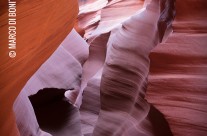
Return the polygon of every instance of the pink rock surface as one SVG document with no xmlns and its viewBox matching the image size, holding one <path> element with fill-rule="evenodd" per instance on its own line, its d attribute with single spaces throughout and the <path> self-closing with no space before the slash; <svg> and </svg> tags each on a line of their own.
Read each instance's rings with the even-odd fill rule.
<svg viewBox="0 0 207 136">
<path fill-rule="evenodd" d="M 129 19 L 123 23 L 123 24 L 117 31 L 110 44 L 108 48 L 106 60 L 103 72 L 100 89 L 101 91 L 101 108 L 98 121 L 94 130 L 93 135 L 102 136 L 109 135 L 114 136 L 118 136 L 137 135 L 141 132 L 138 128 L 139 124 L 145 119 L 149 111 L 150 107 L 144 97 L 146 89 L 146 81 L 148 73 L 149 64 L 149 60 L 148 56 L 152 48 L 158 43 L 158 37 L 157 24 L 153 22 L 157 22 L 159 18 L 159 3 L 155 1 L 149 5 L 140 13 L 133 16 Z"/>
<path fill-rule="evenodd" d="M 36 133 L 39 128 L 39 124 L 37 122 L 34 111 L 28 98 L 28 96 L 35 94 L 40 90 L 44 88 L 65 88 L 63 89 L 77 88 L 80 86 L 81 80 L 82 70 L 82 66 L 88 56 L 88 44 L 79 36 L 77 32 L 73 29 L 70 33 L 60 45 L 56 51 L 52 55 L 38 70 L 30 79 L 25 86 L 17 98 L 14 104 L 14 110 L 16 117 L 16 122 L 21 135 L 40 135 Z M 53 135 L 64 136 L 66 132 L 77 136 L 81 135 L 81 132 L 79 120 L 79 115 L 77 111 L 73 109 L 71 117 L 73 119 L 65 127 L 61 129 L 56 131 L 52 130 L 48 131 Z M 45 99 L 45 103 L 47 102 Z M 58 109 L 53 109 L 56 110 Z"/>
<path fill-rule="evenodd" d="M 80 12 L 78 16 L 79 23 L 79 27 L 80 27 L 85 29 L 85 33 L 84 38 L 89 39 L 89 41 L 92 37 L 92 39 L 96 36 L 102 34 L 100 33 L 105 33 L 110 31 L 122 22 L 128 18 L 132 15 L 136 13 L 139 9 L 143 7 L 144 3 L 144 1 L 138 0 L 132 0 L 128 1 L 124 0 L 103 0 L 91 1 L 86 0 L 85 2 L 80 2 L 80 9 L 79 7 Z M 145 4 L 149 2 L 150 1 L 146 0 Z"/>
<path fill-rule="evenodd" d="M 143 1 L 132 0 L 128 1 L 122 0 L 111 0 L 113 1 L 109 1 L 105 7 L 101 10 L 101 16 L 100 21 L 98 25 L 97 29 L 94 30 L 90 36 L 85 35 L 87 39 L 90 39 L 90 37 L 93 37 L 102 33 L 105 33 L 110 31 L 119 25 L 124 21 L 130 17 L 130 16 L 134 15 L 137 11 L 143 7 L 144 3 Z"/>
<path fill-rule="evenodd" d="M 159 45 L 153 49 L 150 55 L 151 64 L 150 67 L 149 83 L 147 93 L 147 100 L 155 105 L 166 117 L 168 121 L 172 131 L 175 136 L 181 136 L 186 135 L 193 136 L 197 136 L 207 135 L 207 131 L 206 127 L 207 121 L 207 112 L 206 108 L 207 100 L 207 50 L 206 46 L 207 44 L 207 26 L 207 15 L 206 17 L 207 11 L 205 7 L 207 6 L 207 1 L 203 0 L 195 1 L 187 0 L 183 1 L 179 0 L 176 3 L 176 10 L 177 12 L 175 21 L 173 23 L 173 33 L 171 33 L 165 42 Z"/>
<path fill-rule="evenodd" d="M 177 1 L 176 8 L 177 15 L 176 19 L 173 23 L 173 32 L 164 41 L 164 43 L 158 45 L 150 54 L 150 59 L 151 63 L 150 65 L 149 82 L 147 86 L 147 100 L 158 108 L 163 113 L 167 120 L 174 135 L 207 135 L 207 130 L 205 129 L 206 123 L 206 110 L 204 110 L 207 103 L 206 100 L 206 92 L 207 88 L 206 83 L 206 57 L 207 51 L 205 47 L 207 41 L 206 38 L 206 9 L 205 11 L 206 2 L 201 0 L 195 5 L 196 1 Z M 124 128 L 131 128 L 123 132 L 118 133 L 121 130 L 119 125 L 125 121 L 127 122 L 128 113 L 133 105 L 133 100 L 128 106 L 124 107 L 125 102 L 124 99 L 129 93 L 120 96 L 116 94 L 122 93 L 122 89 L 126 92 L 123 88 L 129 88 L 126 81 L 121 82 L 121 77 L 125 76 L 123 69 L 132 70 L 127 65 L 133 60 L 129 52 L 127 47 L 123 48 L 128 52 L 127 57 L 120 58 L 116 60 L 116 56 L 120 57 L 125 54 L 118 54 L 121 49 L 115 53 L 113 50 L 119 49 L 118 45 L 122 45 L 126 41 L 122 39 L 129 39 L 133 37 L 133 35 L 126 34 L 127 29 L 121 34 L 129 37 L 126 38 L 122 37 L 117 40 L 111 49 L 109 46 L 107 56 L 112 56 L 113 60 L 111 65 L 105 65 L 101 86 L 101 111 L 93 135 L 131 135 L 135 134 L 146 135 L 156 135 L 154 131 L 152 131 L 154 129 L 147 118 L 141 122 L 137 123 L 137 131 L 133 131 L 133 127 L 128 124 Z M 113 40 L 118 38 L 113 35 L 118 35 L 119 30 L 113 30 L 108 45 L 113 44 Z M 98 27 L 95 31 L 101 33 L 101 29 L 98 30 L 102 22 L 100 22 Z M 123 65 L 124 60 L 128 63 L 121 67 L 118 66 Z M 122 110 L 126 112 L 126 115 L 120 113 Z M 106 29 L 107 25 L 103 25 L 102 29 Z M 122 78 L 126 80 L 130 80 L 132 76 L 128 78 Z M 149 66 L 144 68 L 146 73 Z M 147 52 L 142 55 L 147 57 Z M 143 27 L 143 30 L 147 31 L 146 27 Z M 143 52 L 143 48 L 140 48 L 140 52 Z M 113 65 L 115 70 L 110 69 Z M 114 25 L 113 24 L 108 24 L 109 27 Z M 97 116 L 88 113 L 86 116 L 92 115 Z M 110 60 L 106 59 L 106 64 Z M 124 86 L 120 90 L 120 85 Z M 93 125 L 89 123 L 91 128 L 91 130 Z M 151 131 L 146 131 L 148 127 Z M 117 61 L 121 62 L 114 64 Z M 122 69 L 122 72 L 117 72 Z M 120 119 L 124 117 L 123 121 Z M 84 121 L 86 125 L 87 120 Z M 134 39 L 130 41 L 135 41 Z M 116 81 L 118 82 L 116 86 Z"/>
<path fill-rule="evenodd" d="M 98 25 L 99 22 L 101 17 L 101 9 L 105 7 L 107 5 L 108 1 L 109 0 L 87 0 L 85 1 L 80 1 L 79 4 L 79 8 L 78 23 L 79 27 L 85 30 L 85 36 L 86 38 L 90 36 L 93 30 L 94 31 Z"/>
</svg>

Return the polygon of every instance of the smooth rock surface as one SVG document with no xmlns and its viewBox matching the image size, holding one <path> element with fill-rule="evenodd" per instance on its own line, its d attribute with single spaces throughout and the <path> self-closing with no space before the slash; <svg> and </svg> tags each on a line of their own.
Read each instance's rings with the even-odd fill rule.
<svg viewBox="0 0 207 136">
<path fill-rule="evenodd" d="M 40 127 L 35 116 L 34 109 L 29 101 L 28 97 L 37 93 L 41 90 L 44 92 L 43 88 L 62 88 L 66 90 L 73 88 L 79 88 L 81 81 L 82 69 L 82 65 L 86 60 L 88 56 L 88 45 L 78 34 L 73 28 L 69 34 L 60 45 L 56 51 L 52 55 L 35 73 L 26 84 L 17 98 L 14 104 L 14 111 L 17 118 L 16 122 L 21 135 L 28 135 L 29 133 L 33 133 L 30 135 L 38 135 L 35 133 L 39 127 Z M 77 110 L 73 108 L 69 108 L 73 110 L 67 114 L 70 119 L 66 125 L 61 127 L 57 130 L 51 130 L 51 127 L 43 127 L 42 129 L 49 132 L 53 135 L 63 135 L 67 132 L 72 134 L 70 135 L 81 135 L 81 129 L 82 128 L 78 127 L 80 123 L 79 114 Z M 40 114 L 38 117 L 49 115 L 52 110 L 56 111 L 57 109 L 54 107 L 57 105 L 51 103 L 51 107 L 45 106 L 49 109 L 44 108 L 39 111 L 45 111 L 46 113 L 42 115 Z M 49 92 L 50 90 L 44 89 L 48 92 L 42 96 L 44 98 L 39 99 L 40 103 L 44 106 L 44 103 L 48 103 L 47 97 L 50 98 L 50 94 Z M 66 104 L 60 104 L 61 102 L 60 100 L 55 103 L 63 106 L 63 111 Z M 28 127 L 27 120 L 30 120 L 30 125 L 34 127 Z M 57 116 L 56 116 L 56 118 L 62 118 Z M 78 131 L 80 133 L 74 133 Z M 53 94 L 53 92 L 50 93 Z M 65 110 L 68 111 L 68 109 Z M 42 113 L 44 112 L 39 112 Z"/>
<path fill-rule="evenodd" d="M 17 3 L 17 31 L 17 35 L 16 48 L 17 56 L 13 59 L 8 56 L 9 51 L 8 48 L 8 1 L 4 0 L 1 0 L 0 5 L 1 9 L 0 16 L 0 26 L 1 40 L 0 53 L 1 57 L 0 68 L 0 89 L 1 87 L 0 96 L 0 108 L 1 106 L 0 119 L 1 124 L 0 127 L 0 135 L 5 136 L 14 136 L 19 135 L 15 122 L 14 115 L 12 109 L 13 104 L 17 96 L 25 84 L 34 73 L 48 58 L 55 50 L 72 29 L 73 28 L 75 19 L 78 13 L 78 5 L 77 1 L 73 0 L 60 0 L 57 5 L 57 1 L 44 1 L 36 0 L 32 1 L 26 0 L 18 0 Z"/>
</svg>

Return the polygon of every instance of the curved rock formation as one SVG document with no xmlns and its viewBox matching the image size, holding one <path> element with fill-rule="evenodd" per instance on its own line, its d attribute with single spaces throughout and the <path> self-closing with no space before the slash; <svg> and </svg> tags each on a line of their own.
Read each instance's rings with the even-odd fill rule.
<svg viewBox="0 0 207 136">
<path fill-rule="evenodd" d="M 149 111 L 150 107 L 144 98 L 145 91 L 146 85 L 146 80 L 148 73 L 149 64 L 149 60 L 148 56 L 153 47 L 158 43 L 158 37 L 157 24 L 153 22 L 157 22 L 159 18 L 159 3 L 156 1 L 154 1 L 150 4 L 140 13 L 131 17 L 129 20 L 125 21 L 121 27 L 117 31 L 117 32 L 113 38 L 111 43 L 108 48 L 106 62 L 104 68 L 100 89 L 101 89 L 101 108 L 98 121 L 94 131 L 93 135 L 98 136 L 104 136 L 106 135 L 117 136 L 137 135 L 141 132 L 137 128 L 140 122 L 145 119 Z"/>
<path fill-rule="evenodd" d="M 166 117 L 169 123 L 170 127 L 172 131 L 175 136 L 181 136 L 186 135 L 193 136 L 197 136 L 207 135 L 207 127 L 206 129 L 207 119 L 206 121 L 207 115 L 206 107 L 207 101 L 207 71 L 207 47 L 206 49 L 207 41 L 207 15 L 206 17 L 207 11 L 206 7 L 207 5 L 207 1 L 203 0 L 196 1 L 188 0 L 183 1 L 181 0 L 176 0 L 176 17 L 173 23 L 173 33 L 171 33 L 164 43 L 159 45 L 153 49 L 150 55 L 151 64 L 150 68 L 149 83 L 147 93 L 147 100 L 154 104 Z"/>
<path fill-rule="evenodd" d="M 205 99 L 206 89 L 206 73 L 204 69 L 206 69 L 206 56 L 207 52 L 205 47 L 206 43 L 206 18 L 205 14 L 207 13 L 204 7 L 206 6 L 206 2 L 201 0 L 202 1 L 177 1 L 176 8 L 177 14 L 176 19 L 173 23 L 173 32 L 164 41 L 164 42 L 154 49 L 150 55 L 151 63 L 151 71 L 149 74 L 149 82 L 147 92 L 147 100 L 153 104 L 163 113 L 169 123 L 174 135 L 206 135 L 207 132 L 205 128 L 206 120 L 205 122 L 206 114 L 205 107 L 206 103 Z M 109 95 L 113 94 L 105 94 L 105 90 L 102 89 L 101 98 L 102 102 L 107 102 L 102 104 L 105 110 L 109 110 L 108 115 L 104 114 L 100 114 L 96 128 L 93 134 L 96 135 L 113 135 L 114 131 L 110 131 L 113 127 L 111 126 L 115 121 L 121 119 L 115 116 L 109 117 L 113 115 L 112 111 L 117 110 L 115 109 L 124 106 L 117 103 L 123 103 L 120 98 L 120 102 L 115 102 L 107 105 L 109 99 L 114 102 L 115 96 L 110 99 Z M 108 88 L 111 84 L 112 88 L 108 89 L 108 92 L 112 92 L 119 87 L 113 88 L 112 81 L 120 81 L 119 77 L 113 77 L 110 73 L 108 77 L 103 75 L 102 82 L 104 82 L 107 78 L 111 77 L 106 84 L 101 86 Z M 83 104 L 83 110 L 85 117 L 83 117 L 84 125 L 91 129 L 93 128 L 92 122 L 86 120 L 89 114 L 85 115 L 86 105 Z M 144 131 L 143 127 L 153 130 L 153 126 L 149 127 L 144 119 L 136 129 Z M 159 26 L 160 35 L 163 35 L 165 30 L 169 24 L 166 19 L 166 25 L 162 26 L 162 22 Z M 156 131 L 150 134 L 146 132 L 140 133 L 138 131 L 132 133 L 143 135 L 156 135 Z M 117 72 L 122 68 L 117 67 L 117 69 L 109 72 Z M 171 17 L 173 17 L 174 12 L 168 12 Z M 120 55 L 115 56 L 118 53 L 113 53 L 113 59 Z M 86 89 L 87 95 L 93 93 Z M 114 36 L 110 42 L 109 40 L 109 45 L 113 43 Z M 117 107 L 110 108 L 114 103 Z M 91 114 L 91 117 L 95 115 L 94 120 L 98 115 Z M 114 48 L 109 48 L 109 53 Z M 116 30 L 115 35 L 120 32 Z M 119 63 L 115 65 L 120 65 L 123 63 Z M 116 122 L 115 128 L 116 125 L 121 122 Z M 87 110 L 88 113 L 92 108 Z M 115 43 L 119 43 L 118 39 Z M 88 101 L 86 97 L 84 101 Z M 126 97 L 126 94 L 121 96 Z M 115 74 L 115 76 L 122 74 Z M 154 129 L 160 130 L 155 127 Z M 187 95 L 184 98 L 183 95 Z M 192 127 L 196 125 L 198 127 Z M 97 97 L 93 97 L 98 99 Z M 120 135 L 125 133 L 121 133 Z"/>
<path fill-rule="evenodd" d="M 35 73 L 26 84 L 17 98 L 14 104 L 14 111 L 17 118 L 16 122 L 19 129 L 21 135 L 38 135 L 36 130 L 39 128 L 39 124 L 37 122 L 38 119 L 35 118 L 35 113 L 30 102 L 29 101 L 28 96 L 36 94 L 40 90 L 44 88 L 63 88 L 67 90 L 73 88 L 77 88 L 80 86 L 82 71 L 82 66 L 88 56 L 88 46 L 86 42 L 79 36 L 77 32 L 73 29 L 70 33 L 60 45 L 58 48 L 51 56 Z M 41 129 L 49 132 L 52 134 L 60 133 L 60 130 L 52 130 L 48 131 L 48 129 L 45 130 L 45 127 Z M 43 101 L 43 98 L 39 100 L 43 104 L 44 102 L 48 104 L 48 100 L 46 98 L 47 94 L 50 95 L 47 92 L 45 95 L 45 101 Z M 67 132 L 73 133 L 74 132 L 69 130 L 76 130 L 74 129 L 64 130 Z M 29 119 L 30 126 L 34 126 L 29 128 L 27 123 Z M 49 108 L 48 110 L 52 111 Z M 68 127 L 70 126 L 68 123 Z M 80 129 L 79 127 L 76 129 Z M 51 107 L 52 109 L 52 104 Z M 50 111 L 45 111 L 48 112 Z"/>
<path fill-rule="evenodd" d="M 186 135 L 195 136 L 199 135 L 203 136 L 207 135 L 206 124 L 207 111 L 206 110 L 207 101 L 206 94 L 207 87 L 206 83 L 207 79 L 206 67 L 207 61 L 207 36 L 206 11 L 207 2 L 204 0 L 177 0 L 175 6 L 173 0 L 106 0 L 81 0 L 80 5 L 80 11 L 78 19 L 79 26 L 75 26 L 76 30 L 73 29 L 48 60 L 35 72 L 19 94 L 14 104 L 14 109 L 16 117 L 16 122 L 21 135 L 58 135 L 62 136 L 67 135 L 78 136 L 82 135 L 87 136 L 135 136 L 139 135 L 146 136 L 181 136 Z M 59 125 L 55 124 L 55 119 L 47 121 L 43 118 L 54 111 L 53 115 L 60 119 Z M 85 32 L 84 38 L 87 39 L 90 46 L 78 35 L 77 31 L 82 34 Z M 60 110 L 65 110 L 59 118 L 57 114 Z M 176 16 L 175 21 L 171 24 L 175 14 L 174 8 L 176 8 Z M 75 105 L 77 108 L 72 107 L 66 100 Z M 29 61 L 24 64 L 24 65 L 33 63 Z M 30 104 L 29 97 L 34 107 Z M 8 129 L 0 132 L 7 132 Z M 41 51 L 37 49 L 35 47 L 35 51 Z M 4 97 L 3 102 L 7 102 Z M 42 48 L 43 51 L 48 48 Z"/>
<path fill-rule="evenodd" d="M 135 14 L 138 10 L 142 8 L 145 3 L 146 5 L 149 1 L 146 0 L 145 2 L 140 0 L 141 1 L 133 0 L 128 1 L 122 0 L 99 0 L 95 2 L 86 0 L 84 4 L 80 6 L 80 12 L 78 17 L 79 23 L 79 27 L 83 28 L 85 29 L 85 33 L 84 37 L 85 39 L 89 39 L 90 41 L 95 37 L 103 33 L 109 32 L 122 22 L 129 18 L 131 15 Z M 89 10 L 87 7 L 91 6 L 92 4 L 93 6 L 94 7 Z"/>
<path fill-rule="evenodd" d="M 74 0 L 61 0 L 57 5 L 56 1 L 42 1 L 36 0 L 32 1 L 24 0 L 18 0 L 17 5 L 17 35 L 16 48 L 17 56 L 12 60 L 8 55 L 8 14 L 8 1 L 3 0 L 0 4 L 1 9 L 0 18 L 1 46 L 0 47 L 1 60 L 0 65 L 0 86 L 1 90 L 0 99 L 0 108 L 1 106 L 0 119 L 1 124 L 0 127 L 0 135 L 5 136 L 11 136 L 18 135 L 18 131 L 16 128 L 15 120 L 13 115 L 12 108 L 14 101 L 21 90 L 25 84 L 32 75 L 40 66 L 54 51 L 66 36 L 70 32 L 73 27 L 75 19 L 78 13 L 78 3 Z"/>
<path fill-rule="evenodd" d="M 105 7 L 108 2 L 108 0 L 88 0 L 84 1 L 80 0 L 79 3 L 79 12 L 80 10 L 78 17 L 78 26 L 81 28 L 85 30 L 85 38 L 86 38 L 92 34 L 92 31 L 94 31 L 98 25 L 99 22 L 101 17 L 101 9 Z"/>
</svg>

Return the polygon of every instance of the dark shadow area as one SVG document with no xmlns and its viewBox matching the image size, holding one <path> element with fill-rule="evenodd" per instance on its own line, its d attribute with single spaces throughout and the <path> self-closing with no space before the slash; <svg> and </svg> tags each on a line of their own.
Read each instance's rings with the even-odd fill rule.
<svg viewBox="0 0 207 136">
<path fill-rule="evenodd" d="M 49 88 L 45 88 L 41 90 L 40 90 L 34 95 L 29 96 L 29 98 L 31 102 L 35 112 L 36 117 L 41 129 L 42 129 L 48 132 L 53 131 L 58 131 L 64 127 L 69 121 L 75 109 L 69 102 L 67 102 L 64 96 L 64 94 L 66 90 L 65 89 Z"/>
<path fill-rule="evenodd" d="M 155 136 L 173 136 L 173 135 L 169 126 L 169 125 L 164 116 L 161 112 L 152 105 L 151 104 L 150 110 L 148 116 L 149 119 L 153 127 L 153 129 Z"/>
</svg>

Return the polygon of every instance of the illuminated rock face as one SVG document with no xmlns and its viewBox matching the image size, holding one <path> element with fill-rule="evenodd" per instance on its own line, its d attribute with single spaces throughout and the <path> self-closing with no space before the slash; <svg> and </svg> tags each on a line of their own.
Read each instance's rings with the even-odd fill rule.
<svg viewBox="0 0 207 136">
<path fill-rule="evenodd" d="M 79 9 L 80 11 L 78 18 L 79 20 L 79 27 L 84 28 L 85 30 L 85 38 L 90 40 L 99 35 L 102 33 L 105 33 L 110 31 L 122 22 L 134 14 L 140 9 L 143 7 L 144 3 L 144 1 L 134 0 L 127 1 L 121 0 L 108 0 L 110 1 L 104 0 L 98 0 L 95 2 L 91 3 L 87 1 L 82 6 L 81 4 Z M 87 8 L 91 6 L 90 10 Z"/>
<path fill-rule="evenodd" d="M 35 73 L 30 79 L 25 86 L 16 100 L 14 104 L 14 111 L 17 118 L 16 122 L 19 129 L 21 135 L 39 135 L 35 132 L 39 127 L 37 121 L 40 122 L 40 126 L 43 130 L 47 131 L 53 135 L 57 135 L 64 136 L 66 132 L 71 134 L 75 133 L 77 136 L 81 134 L 79 121 L 77 111 L 73 108 L 69 108 L 72 110 L 70 114 L 69 109 L 65 109 L 65 103 L 61 104 L 62 102 L 60 98 L 57 102 L 54 95 L 54 99 L 57 103 L 53 105 L 52 103 L 49 107 L 45 106 L 45 114 L 38 116 L 37 115 L 38 119 L 35 118 L 35 114 L 27 96 L 35 94 L 40 90 L 44 88 L 62 88 L 66 89 L 76 88 L 80 85 L 82 70 L 82 65 L 86 60 L 88 56 L 88 46 L 86 42 L 79 36 L 77 32 L 73 29 L 52 55 Z M 69 115 L 73 117 L 73 121 L 68 123 L 64 125 L 65 129 L 60 128 L 63 130 L 60 133 L 59 129 L 55 129 L 54 124 L 53 127 L 44 125 L 45 120 L 39 119 L 50 115 L 48 114 L 55 115 L 55 113 L 51 109 L 57 110 L 58 107 L 64 111 L 69 113 L 64 113 L 69 116 Z M 37 110 L 39 105 L 40 111 L 35 113 L 43 113 L 44 107 L 42 111 L 40 105 L 45 105 L 45 104 L 53 102 L 52 100 L 48 100 L 50 97 L 46 94 L 42 93 L 46 96 L 38 100 L 40 104 L 35 107 Z M 63 121 L 65 118 L 65 122 L 59 120 L 59 124 L 63 124 L 67 122 L 68 118 L 61 117 Z M 46 89 L 46 91 L 50 91 L 54 92 L 54 89 Z M 29 120 L 30 125 L 28 125 L 27 120 Z M 70 126 L 71 123 L 74 123 L 74 125 Z M 56 116 L 58 120 L 60 117 Z M 36 100 L 37 101 L 39 97 L 37 97 Z M 53 120 L 50 124 L 52 125 Z M 34 127 L 27 127 L 32 126 Z M 64 97 L 64 95 L 61 96 Z"/>
<path fill-rule="evenodd" d="M 140 134 L 140 130 L 136 129 L 140 126 L 139 125 L 145 118 L 150 110 L 150 106 L 144 98 L 145 93 L 146 89 L 146 85 L 149 65 L 149 60 L 148 56 L 153 47 L 157 44 L 158 41 L 157 24 L 153 22 L 157 22 L 159 18 L 159 3 L 153 3 L 148 6 L 140 13 L 133 16 L 122 24 L 118 29 L 116 33 L 110 43 L 108 48 L 106 60 L 103 72 L 102 79 L 100 87 L 101 93 L 101 108 L 98 121 L 94 131 L 94 135 L 101 135 L 99 136 L 109 135 L 116 136 L 121 135 L 125 136 L 130 135 L 136 135 Z M 113 118 L 113 120 L 109 120 L 109 118 Z"/>
<path fill-rule="evenodd" d="M 159 44 L 148 54 L 143 52 L 144 48 L 141 48 L 137 55 L 141 52 L 143 56 L 148 55 L 150 56 L 150 65 L 146 66 L 143 73 L 148 71 L 150 67 L 150 71 L 148 79 L 147 89 L 142 89 L 147 91 L 146 97 L 147 101 L 151 103 L 163 113 L 168 122 L 173 134 L 180 136 L 188 134 L 189 135 L 206 135 L 207 131 L 205 128 L 207 113 L 205 109 L 207 103 L 206 98 L 207 88 L 206 84 L 207 78 L 206 67 L 207 61 L 207 48 L 205 47 L 207 44 L 207 37 L 206 33 L 207 29 L 207 12 L 206 8 L 207 4 L 206 0 L 192 1 L 187 0 L 185 1 L 178 0 L 180 1 L 176 1 L 176 18 L 172 25 L 173 32 L 167 37 L 165 37 L 163 43 Z M 153 126 L 152 120 L 150 125 L 148 117 L 137 125 L 137 131 L 133 131 L 133 126 L 131 129 L 132 134 L 127 127 L 130 127 L 130 123 L 125 126 L 121 123 L 130 122 L 127 118 L 133 110 L 129 110 L 133 107 L 133 103 L 135 94 L 130 94 L 131 89 L 128 89 L 133 85 L 126 81 L 131 81 L 133 76 L 126 78 L 124 73 L 134 70 L 129 67 L 131 62 L 133 62 L 133 58 L 127 46 L 123 46 L 123 50 L 119 47 L 122 45 L 127 45 L 131 42 L 136 40 L 128 40 L 134 36 L 127 33 L 128 29 L 119 28 L 119 26 L 114 27 L 112 21 L 107 24 L 107 20 L 103 21 L 101 20 L 98 26 L 92 33 L 95 35 L 100 35 L 109 31 L 111 31 L 111 35 L 109 39 L 107 57 L 103 72 L 100 89 L 101 91 L 101 108 L 98 121 L 96 124 L 93 135 L 128 135 L 139 134 L 140 128 L 145 134 L 141 135 L 156 135 L 155 131 L 144 132 L 147 128 L 152 130 L 157 128 Z M 93 129 L 94 123 L 93 121 L 88 121 L 86 116 L 94 117 L 94 121 L 98 117 L 97 113 L 86 114 L 85 107 L 89 105 L 90 99 L 87 104 L 87 98 L 83 98 L 86 104 L 83 103 L 83 117 L 84 126 L 87 128 Z M 91 81 L 88 87 L 86 89 L 86 97 L 93 96 L 91 91 L 88 90 L 89 88 L 95 92 L 91 87 Z M 146 111 L 148 103 L 143 109 L 138 111 L 144 111 L 135 119 L 139 119 Z M 95 106 L 94 101 L 92 106 L 86 110 L 91 111 Z M 138 65 L 140 61 L 139 57 L 135 57 L 138 61 L 133 65 Z M 128 53 L 127 57 L 116 59 L 118 57 L 124 56 L 125 53 Z M 146 27 L 142 26 L 145 33 L 149 32 Z M 145 40 L 137 35 L 136 39 Z M 138 22 L 129 28 L 131 28 L 140 23 Z M 143 66 L 146 65 L 147 60 L 145 63 L 141 63 Z M 94 99 L 99 99 L 95 94 Z M 106 6 L 103 10 L 103 15 L 105 12 Z M 125 102 L 126 98 L 130 102 Z M 137 48 L 133 48 L 135 53 L 136 49 Z M 115 21 L 118 17 L 114 17 Z M 136 85 L 139 83 L 137 79 Z M 141 66 L 135 68 L 139 69 Z M 121 125 L 123 128 L 119 129 Z M 109 15 L 112 19 L 113 20 L 113 17 Z M 125 60 L 127 63 L 124 65 Z M 141 77 L 147 77 L 142 75 Z M 136 29 L 131 29 L 135 31 Z M 130 46 L 134 44 L 129 44 Z M 122 53 L 117 53 L 122 51 Z"/>
<path fill-rule="evenodd" d="M 8 56 L 8 1 L 2 0 L 0 3 L 0 27 L 1 39 L 0 54 L 1 58 L 0 65 L 0 86 L 1 90 L 0 97 L 0 105 L 1 109 L 0 116 L 0 120 L 1 124 L 0 129 L 0 135 L 5 136 L 13 136 L 18 135 L 18 131 L 16 126 L 15 121 L 14 115 L 12 109 L 13 104 L 17 96 L 20 92 L 23 87 L 29 79 L 36 71 L 49 57 L 57 48 L 59 45 L 72 29 L 73 28 L 75 19 L 78 13 L 78 5 L 77 1 L 73 0 L 60 0 L 58 4 L 54 1 L 45 1 L 35 0 L 31 1 L 27 0 L 17 0 L 16 6 L 17 10 L 17 18 L 16 16 L 17 22 L 16 26 L 17 28 L 17 43 L 16 48 L 17 56 L 12 59 Z"/>
<path fill-rule="evenodd" d="M 14 106 L 18 126 L 21 126 L 21 115 L 18 109 L 22 101 L 26 98 L 28 102 L 24 107 L 28 110 L 26 114 L 33 117 L 32 120 L 34 126 L 31 130 L 38 126 L 32 107 L 28 100 L 27 95 L 36 94 L 38 90 L 49 87 L 69 89 L 74 88 L 79 96 L 69 101 L 79 107 L 80 105 L 80 110 L 75 109 L 74 116 L 70 115 L 71 122 L 65 126 L 72 125 L 73 129 L 55 132 L 52 130 L 46 130 L 52 134 L 64 135 L 66 132 L 70 135 L 116 136 L 135 136 L 139 135 L 148 136 L 169 136 L 173 135 L 178 136 L 191 135 L 189 136 L 207 135 L 206 124 L 207 113 L 206 109 L 207 101 L 207 74 L 206 70 L 207 58 L 207 37 L 206 33 L 207 23 L 206 10 L 207 2 L 204 0 L 176 0 L 176 10 L 177 14 L 172 26 L 173 32 L 164 36 L 163 43 L 159 44 L 160 30 L 157 25 L 160 15 L 158 0 L 149 1 L 127 0 L 102 0 L 96 1 L 90 0 L 87 5 L 87 0 L 80 3 L 81 7 L 78 20 L 80 27 L 85 30 L 84 38 L 87 39 L 90 46 L 73 30 L 54 53 L 29 80 L 23 89 Z M 165 28 L 165 24 L 162 24 L 160 28 Z M 91 8 L 83 8 L 92 5 Z"/>
</svg>

